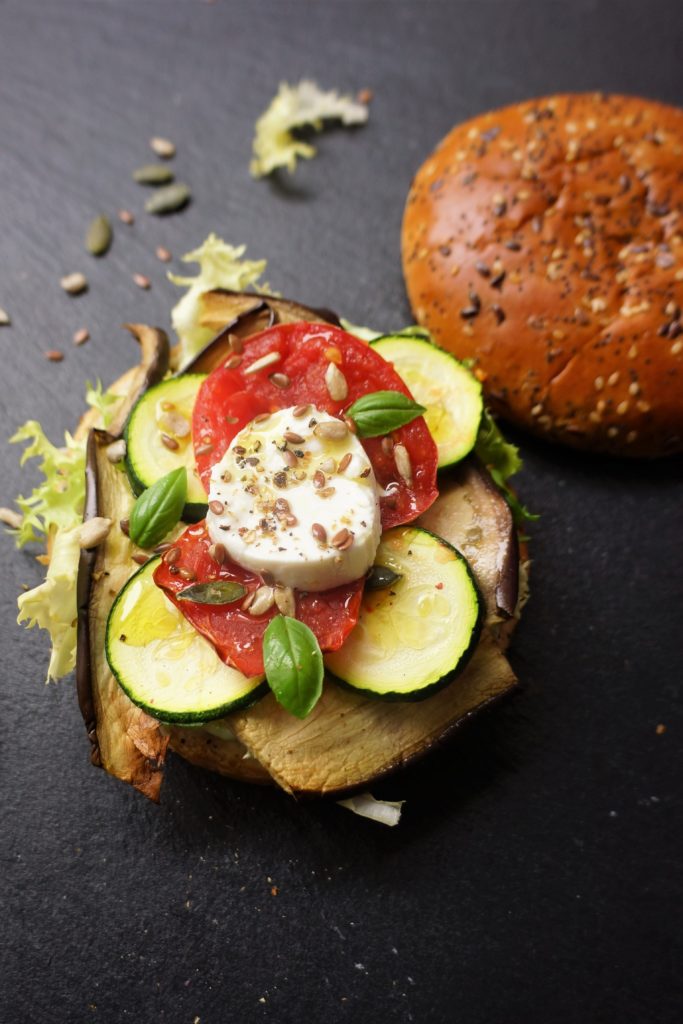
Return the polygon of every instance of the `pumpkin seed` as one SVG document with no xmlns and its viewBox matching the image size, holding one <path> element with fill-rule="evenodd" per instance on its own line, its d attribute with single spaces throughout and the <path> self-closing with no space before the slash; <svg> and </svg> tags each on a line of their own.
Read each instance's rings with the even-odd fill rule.
<svg viewBox="0 0 683 1024">
<path fill-rule="evenodd" d="M 150 147 L 156 154 L 158 156 L 164 159 L 170 159 L 174 157 L 176 152 L 176 147 L 172 141 L 163 137 L 152 137 L 150 140 Z"/>
<path fill-rule="evenodd" d="M 388 588 L 398 582 L 403 576 L 388 567 L 380 565 L 374 565 L 370 570 L 366 579 L 365 586 L 367 590 L 375 590 Z"/>
<path fill-rule="evenodd" d="M 174 173 L 169 167 L 159 164 L 146 164 L 136 169 L 133 173 L 134 180 L 139 184 L 155 186 L 165 185 L 171 183 L 174 179 Z"/>
<path fill-rule="evenodd" d="M 245 587 L 238 582 L 226 580 L 215 580 L 196 584 L 182 590 L 175 595 L 178 600 L 188 600 L 202 604 L 220 605 L 229 604 L 243 597 L 245 593 Z"/>
<path fill-rule="evenodd" d="M 113 237 L 112 227 L 108 218 L 104 215 L 99 215 L 91 221 L 87 232 L 85 242 L 86 248 L 93 256 L 102 256 L 107 252 L 111 245 Z"/>
<path fill-rule="evenodd" d="M 156 215 L 163 215 L 176 212 L 183 208 L 191 200 L 191 194 L 189 189 L 185 184 L 178 183 L 158 189 L 145 203 L 146 212 Z"/>
</svg>

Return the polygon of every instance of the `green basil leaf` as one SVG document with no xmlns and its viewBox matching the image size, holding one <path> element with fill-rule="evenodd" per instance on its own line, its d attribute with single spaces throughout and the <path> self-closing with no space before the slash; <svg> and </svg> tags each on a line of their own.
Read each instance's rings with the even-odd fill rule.
<svg viewBox="0 0 683 1024">
<path fill-rule="evenodd" d="M 309 714 L 321 696 L 323 679 L 323 659 L 316 637 L 304 623 L 290 617 L 279 615 L 271 620 L 265 631 L 263 639 L 263 651 L 265 671 L 268 683 L 277 700 L 284 708 L 297 717 L 303 719 Z"/>
<path fill-rule="evenodd" d="M 189 600 L 197 603 L 215 605 L 223 605 L 232 603 L 245 595 L 246 589 L 243 585 L 235 581 L 225 580 L 216 580 L 194 584 L 175 594 L 177 600 Z"/>
<path fill-rule="evenodd" d="M 370 570 L 366 578 L 365 585 L 365 589 L 370 590 L 376 590 L 389 588 L 401 579 L 402 575 L 396 572 L 388 567 L 380 565 L 373 565 Z"/>
<path fill-rule="evenodd" d="M 346 414 L 354 421 L 359 437 L 373 437 L 387 434 L 419 417 L 426 411 L 425 407 L 400 392 L 385 390 L 364 395 L 351 405 Z"/>
<path fill-rule="evenodd" d="M 130 516 L 129 531 L 130 538 L 142 548 L 152 548 L 161 541 L 180 519 L 187 496 L 187 472 L 185 467 L 179 467 L 158 480 L 141 494 L 135 503 Z"/>
</svg>

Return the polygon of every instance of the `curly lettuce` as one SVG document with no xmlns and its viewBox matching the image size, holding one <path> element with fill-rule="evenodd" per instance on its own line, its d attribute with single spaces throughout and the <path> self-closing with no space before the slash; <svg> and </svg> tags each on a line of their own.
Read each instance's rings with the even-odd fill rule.
<svg viewBox="0 0 683 1024">
<path fill-rule="evenodd" d="M 97 379 L 94 383 L 87 381 L 85 386 L 86 390 L 85 400 L 89 407 L 97 410 L 99 414 L 99 420 L 98 425 L 105 429 L 109 426 L 115 412 L 122 400 L 122 396 L 115 394 L 109 390 L 103 390 L 103 386 L 101 380 Z"/>
<path fill-rule="evenodd" d="M 69 529 L 60 529 L 55 536 L 47 576 L 41 584 L 19 596 L 18 601 L 19 613 L 17 623 L 26 623 L 28 628 L 38 626 L 50 632 L 52 646 L 46 682 L 59 679 L 73 670 L 76 661 L 77 577 L 80 547 L 80 534 L 81 526 L 80 521 Z"/>
<path fill-rule="evenodd" d="M 172 309 L 172 323 L 181 345 L 182 352 L 181 365 L 185 365 L 192 358 L 211 340 L 215 332 L 200 325 L 200 297 L 206 292 L 216 288 L 244 291 L 257 282 L 261 291 L 270 291 L 268 285 L 260 281 L 267 265 L 267 260 L 243 260 L 246 245 L 232 246 L 211 233 L 201 246 L 182 257 L 183 262 L 199 264 L 199 273 L 192 278 L 171 273 L 167 274 L 172 283 L 188 289 L 186 293 Z"/>
<path fill-rule="evenodd" d="M 519 527 L 524 521 L 535 521 L 539 518 L 538 514 L 533 514 L 521 503 L 508 483 L 509 478 L 518 472 L 522 467 L 522 460 L 515 445 L 505 440 L 499 428 L 488 410 L 484 409 L 475 448 L 475 452 L 488 469 L 492 478 L 505 497 L 512 511 L 516 523 Z"/>
<path fill-rule="evenodd" d="M 22 547 L 32 541 L 40 540 L 57 531 L 67 531 L 81 523 L 85 494 L 85 441 L 76 441 L 67 431 L 64 447 L 57 447 L 48 440 L 40 424 L 33 419 L 21 426 L 10 439 L 10 443 L 30 442 L 22 454 L 20 464 L 24 464 L 30 458 L 41 458 L 39 468 L 45 479 L 34 488 L 28 497 L 19 496 L 15 501 L 22 513 L 22 522 L 15 535 L 17 546 Z"/>
<path fill-rule="evenodd" d="M 306 127 L 321 131 L 326 121 L 339 121 L 345 126 L 364 124 L 368 118 L 367 106 L 347 95 L 341 95 L 335 90 L 323 91 L 311 80 L 303 80 L 294 86 L 282 82 L 277 94 L 267 109 L 257 121 L 253 145 L 253 158 L 250 165 L 250 172 L 253 177 L 264 177 L 281 167 L 286 167 L 290 173 L 294 171 L 298 158 L 310 159 L 316 154 L 315 147 L 293 134 L 298 129 Z"/>
</svg>

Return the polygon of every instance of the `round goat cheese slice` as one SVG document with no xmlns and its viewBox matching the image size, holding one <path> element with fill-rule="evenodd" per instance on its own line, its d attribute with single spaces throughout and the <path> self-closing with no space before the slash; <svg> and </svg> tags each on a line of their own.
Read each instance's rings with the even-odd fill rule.
<svg viewBox="0 0 683 1024">
<path fill-rule="evenodd" d="M 284 409 L 258 416 L 235 436 L 223 458 L 214 466 L 211 474 L 207 528 L 212 542 L 222 544 L 232 559 L 246 569 L 272 575 L 277 583 L 300 590 L 321 591 L 361 578 L 373 563 L 381 533 L 379 492 L 372 466 L 358 438 L 348 430 L 343 421 L 311 406 Z"/>
</svg>

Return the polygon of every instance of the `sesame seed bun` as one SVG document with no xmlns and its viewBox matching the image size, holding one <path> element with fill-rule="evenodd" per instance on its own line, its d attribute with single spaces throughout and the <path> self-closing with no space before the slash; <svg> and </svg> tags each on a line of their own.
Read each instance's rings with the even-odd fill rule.
<svg viewBox="0 0 683 1024">
<path fill-rule="evenodd" d="M 492 409 L 503 417 L 542 436 L 577 447 L 623 455 L 655 457 L 683 451 L 683 110 L 637 98 L 596 94 L 569 94 L 529 101 L 485 114 L 455 127 L 420 168 L 410 190 L 403 219 L 402 248 L 406 285 L 416 320 L 433 332 L 436 341 L 462 358 L 473 357 Z"/>
</svg>

